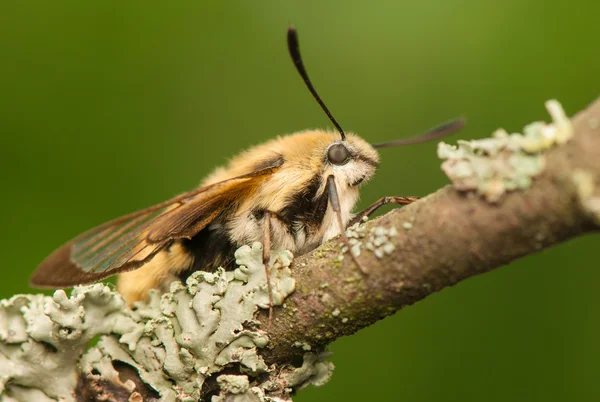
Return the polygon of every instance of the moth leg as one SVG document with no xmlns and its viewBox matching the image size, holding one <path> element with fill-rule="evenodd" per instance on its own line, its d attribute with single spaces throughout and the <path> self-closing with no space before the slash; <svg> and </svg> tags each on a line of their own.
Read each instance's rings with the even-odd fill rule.
<svg viewBox="0 0 600 402">
<path fill-rule="evenodd" d="M 361 221 L 364 217 L 368 217 L 381 207 L 388 204 L 395 204 L 406 205 L 417 201 L 421 197 L 411 196 L 387 196 L 381 198 L 365 209 L 354 216 L 350 221 L 348 225 L 349 227 Z"/>
<path fill-rule="evenodd" d="M 263 252 L 262 256 L 263 264 L 265 268 L 267 284 L 267 288 L 269 300 L 269 304 L 268 327 L 270 328 L 272 323 L 273 311 L 274 306 L 273 303 L 272 287 L 270 275 L 270 270 L 269 263 L 270 259 L 271 243 L 271 221 L 272 213 L 269 211 L 264 211 L 264 222 L 263 245 Z"/>
<path fill-rule="evenodd" d="M 359 263 L 356 257 L 352 252 L 348 237 L 347 237 L 341 214 L 341 210 L 339 200 L 339 196 L 338 194 L 334 176 L 330 175 L 327 179 L 327 189 L 329 197 L 329 201 L 332 207 L 332 210 L 335 212 L 339 227 L 342 239 L 348 249 L 348 251 L 353 261 L 365 275 L 369 272 Z"/>
</svg>

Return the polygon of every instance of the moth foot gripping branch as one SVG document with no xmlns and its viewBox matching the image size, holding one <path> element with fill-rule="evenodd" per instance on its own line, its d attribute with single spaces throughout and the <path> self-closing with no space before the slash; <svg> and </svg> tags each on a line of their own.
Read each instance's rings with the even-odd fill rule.
<svg viewBox="0 0 600 402">
<path fill-rule="evenodd" d="M 141 391 L 134 381 L 121 379 L 118 368 L 129 365 L 151 393 L 163 402 L 196 401 L 202 398 L 225 402 L 230 395 L 237 401 L 290 401 L 290 393 L 309 384 L 323 384 L 330 378 L 334 366 L 324 360 L 325 354 L 305 353 L 302 367 L 283 365 L 267 366 L 259 351 L 269 343 L 268 334 L 260 328 L 255 316 L 259 309 L 268 308 L 269 304 L 260 242 L 251 246 L 240 247 L 235 254 L 239 268 L 229 272 L 219 269 L 215 273 L 197 272 L 190 276 L 186 284 L 174 283 L 169 292 L 163 295 L 153 292 L 147 304 L 139 304 L 131 310 L 119 295 L 103 284 L 76 287 L 68 298 L 63 290 L 56 291 L 53 297 L 38 295 L 19 295 L 0 302 L 0 401 L 32 400 L 41 401 L 77 401 L 76 389 L 83 383 L 104 391 L 118 389 L 129 393 L 129 400 L 141 400 Z M 289 267 L 293 256 L 289 251 L 273 251 L 271 260 L 273 299 L 275 305 L 282 305 L 286 297 L 294 291 L 295 283 Z M 96 339 L 96 345 L 86 351 L 89 343 Z"/>
</svg>

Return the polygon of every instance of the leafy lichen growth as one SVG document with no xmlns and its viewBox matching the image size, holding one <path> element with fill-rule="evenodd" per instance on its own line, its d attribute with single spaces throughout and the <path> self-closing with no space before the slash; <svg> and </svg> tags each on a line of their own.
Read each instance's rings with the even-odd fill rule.
<svg viewBox="0 0 600 402">
<path fill-rule="evenodd" d="M 91 380 L 107 380 L 133 393 L 136 385 L 130 381 L 122 383 L 112 361 L 133 366 L 142 380 L 160 394 L 161 401 L 196 401 L 201 397 L 203 385 L 208 377 L 216 376 L 220 391 L 215 400 L 250 401 L 288 400 L 291 392 L 310 383 L 321 384 L 331 375 L 332 365 L 323 361 L 323 356 L 307 352 L 302 367 L 266 365 L 257 350 L 268 345 L 268 334 L 260 328 L 254 317 L 260 308 L 268 308 L 269 300 L 260 242 L 251 247 L 243 246 L 235 254 L 239 268 L 229 272 L 220 269 L 213 273 L 196 272 L 183 284 L 175 281 L 167 294 L 152 293 L 149 302 L 130 309 L 119 295 L 103 284 L 76 287 L 69 298 L 61 289 L 51 298 L 40 295 L 18 295 L 0 302 L 0 401 L 27 400 L 75 401 L 74 392 L 78 378 L 84 376 Z M 270 265 L 274 305 L 281 305 L 286 297 L 294 291 L 295 283 L 290 270 L 291 252 L 273 250 Z M 99 342 L 85 352 L 88 343 L 99 335 Z M 227 375 L 220 374 L 227 367 Z"/>
<path fill-rule="evenodd" d="M 459 141 L 457 146 L 441 143 L 438 147 L 438 156 L 443 160 L 442 169 L 452 181 L 455 188 L 461 191 L 475 191 L 490 202 L 498 202 L 508 191 L 521 190 L 529 188 L 534 177 L 538 175 L 544 170 L 546 161 L 544 152 L 556 145 L 565 144 L 573 135 L 572 124 L 557 101 L 553 100 L 546 102 L 546 107 L 552 118 L 552 123 L 536 122 L 527 125 L 521 133 L 508 134 L 504 129 L 498 129 L 491 138 L 468 141 Z"/>
</svg>

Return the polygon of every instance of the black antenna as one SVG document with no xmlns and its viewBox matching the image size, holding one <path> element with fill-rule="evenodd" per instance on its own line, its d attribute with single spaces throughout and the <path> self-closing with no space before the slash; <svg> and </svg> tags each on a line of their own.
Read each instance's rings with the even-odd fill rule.
<svg viewBox="0 0 600 402">
<path fill-rule="evenodd" d="M 402 139 L 386 142 L 371 144 L 374 148 L 385 148 L 412 144 L 421 143 L 441 138 L 455 133 L 464 127 L 465 122 L 465 118 L 460 118 L 448 122 L 434 128 L 420 135 L 413 137 Z"/>
<path fill-rule="evenodd" d="M 292 60 L 297 70 L 303 79 L 310 92 L 337 129 L 341 136 L 343 141 L 345 141 L 346 137 L 344 132 L 320 97 L 316 91 L 309 78 L 303 63 L 300 52 L 297 32 L 294 26 L 290 26 L 288 29 L 287 39 L 288 47 Z"/>
</svg>

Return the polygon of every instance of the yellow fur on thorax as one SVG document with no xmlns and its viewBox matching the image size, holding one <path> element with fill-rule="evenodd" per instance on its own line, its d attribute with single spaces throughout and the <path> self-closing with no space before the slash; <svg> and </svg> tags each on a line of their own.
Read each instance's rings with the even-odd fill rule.
<svg viewBox="0 0 600 402">
<path fill-rule="evenodd" d="M 218 168 L 202 182 L 202 186 L 214 183 L 252 172 L 260 162 L 282 156 L 285 161 L 284 167 L 302 168 L 308 170 L 319 169 L 322 164 L 323 149 L 329 144 L 339 139 L 339 134 L 318 130 L 306 131 L 286 136 L 279 137 L 253 147 L 235 156 L 224 166 Z"/>
<path fill-rule="evenodd" d="M 276 138 L 260 145 L 255 146 L 233 157 L 228 164 L 215 170 L 202 182 L 201 187 L 255 172 L 260 165 L 278 158 L 283 158 L 283 164 L 268 175 L 259 178 L 235 200 L 238 204 L 232 217 L 227 222 L 227 229 L 231 240 L 239 243 L 257 241 L 262 241 L 262 233 L 250 231 L 255 238 L 248 238 L 243 226 L 253 223 L 249 220 L 252 211 L 259 210 L 278 212 L 285 208 L 300 189 L 305 187 L 316 177 L 322 177 L 317 197 L 325 191 L 326 175 L 332 174 L 334 167 L 325 163 L 327 147 L 340 139 L 339 133 L 319 130 L 311 130 Z M 128 303 L 146 299 L 148 289 L 166 287 L 181 272 L 192 267 L 194 257 L 178 243 L 174 243 L 168 250 L 161 251 L 147 264 L 136 270 L 120 274 L 117 287 Z M 346 144 L 356 152 L 377 162 L 379 157 L 376 151 L 361 138 L 352 134 L 347 134 Z M 358 190 L 336 179 L 339 191 L 346 191 L 349 195 L 340 201 L 350 201 L 353 205 L 358 196 Z M 321 227 L 316 235 L 328 238 L 336 234 L 327 232 L 327 227 Z M 334 222 L 333 214 L 329 208 L 324 220 Z M 277 239 L 273 239 L 273 245 L 277 244 Z"/>
<path fill-rule="evenodd" d="M 304 185 L 314 177 L 322 169 L 323 151 L 329 144 L 339 139 L 338 133 L 317 130 L 303 132 L 276 138 L 242 152 L 230 160 L 226 166 L 219 167 L 202 182 L 202 186 L 211 184 L 253 172 L 259 163 L 281 157 L 285 163 L 262 181 L 252 196 L 247 198 L 239 205 L 238 212 L 241 216 L 249 209 L 256 208 L 273 211 L 278 211 L 284 208 L 297 188 Z"/>
<path fill-rule="evenodd" d="M 253 206 L 272 211 L 278 211 L 287 205 L 289 198 L 297 191 L 299 186 L 303 186 L 310 182 L 316 175 L 320 175 L 324 169 L 325 151 L 330 144 L 340 140 L 340 134 L 332 131 L 314 130 L 308 130 L 301 132 L 276 138 L 242 152 L 234 157 L 224 166 L 218 168 L 203 181 L 201 186 L 212 184 L 252 172 L 261 162 L 280 157 L 284 160 L 284 165 L 262 181 L 252 200 L 248 199 L 241 206 L 241 210 Z M 347 134 L 347 142 L 359 152 L 368 156 L 377 161 L 379 156 L 373 148 L 361 138 L 352 134 Z"/>
</svg>

